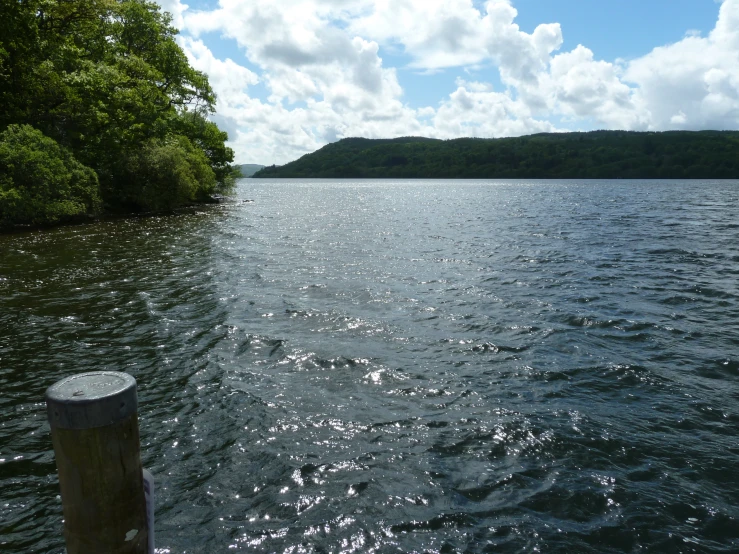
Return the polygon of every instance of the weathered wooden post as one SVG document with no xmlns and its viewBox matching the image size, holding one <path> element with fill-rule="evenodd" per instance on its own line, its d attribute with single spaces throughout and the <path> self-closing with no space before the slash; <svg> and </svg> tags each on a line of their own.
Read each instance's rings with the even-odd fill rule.
<svg viewBox="0 0 739 554">
<path fill-rule="evenodd" d="M 49 387 L 46 393 L 46 401 L 61 490 L 64 519 L 64 532 L 68 554 L 147 554 L 147 523 L 138 429 L 136 380 L 128 374 L 116 372 L 93 372 L 71 376 Z"/>
</svg>

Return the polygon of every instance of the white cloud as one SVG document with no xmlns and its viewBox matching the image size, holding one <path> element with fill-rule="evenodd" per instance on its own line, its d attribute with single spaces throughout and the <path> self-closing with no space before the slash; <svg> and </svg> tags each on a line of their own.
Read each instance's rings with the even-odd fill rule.
<svg viewBox="0 0 739 554">
<path fill-rule="evenodd" d="M 250 99 L 246 87 L 259 83 L 259 78 L 255 73 L 229 59 L 224 61 L 217 59 L 202 41 L 187 37 L 178 37 L 180 45 L 187 55 L 191 66 L 207 74 L 210 83 L 220 100 L 220 107 L 236 107 L 248 105 Z"/>
<path fill-rule="evenodd" d="M 368 3 L 364 15 L 350 21 L 349 29 L 353 32 L 383 42 L 401 46 L 413 59 L 411 66 L 427 69 L 434 69 L 475 64 L 484 60 L 487 54 L 485 49 L 481 26 L 481 14 L 473 5 L 471 0 L 377 0 L 373 3 Z"/>
<path fill-rule="evenodd" d="M 517 11 L 510 0 L 304 0 L 220 0 L 216 9 L 196 13 L 179 0 L 164 0 L 160 3 L 175 14 L 174 23 L 184 31 L 180 42 L 195 67 L 208 73 L 218 95 L 218 118 L 231 132 L 231 143 L 242 161 L 285 163 L 330 141 L 349 136 L 382 137 L 420 135 L 448 138 L 463 136 L 498 137 L 557 130 L 554 122 L 566 120 L 570 127 L 662 130 L 739 127 L 739 0 L 723 0 L 715 28 L 705 37 L 688 30 L 681 41 L 657 48 L 632 62 L 599 60 L 586 44 L 560 53 L 564 32 L 558 23 L 543 23 L 527 34 L 516 25 Z M 382 52 L 402 53 L 410 67 L 422 72 L 479 70 L 497 71 L 504 88 L 498 90 L 483 80 L 458 80 L 456 90 L 429 106 L 410 107 L 398 80 L 396 68 L 386 66 Z M 207 47 L 210 31 L 237 42 L 251 70 L 232 60 L 218 60 Z M 269 92 L 262 100 L 254 98 L 249 89 L 260 82 Z"/>
<path fill-rule="evenodd" d="M 327 18 L 345 13 L 333 10 L 331 2 L 289 0 L 283 3 L 261 2 L 242 3 L 229 0 L 222 0 L 219 9 L 203 13 L 185 13 L 186 32 L 195 37 L 211 31 L 218 31 L 241 46 L 251 64 L 262 69 L 259 76 L 229 60 L 219 64 L 201 40 L 185 36 L 181 41 L 195 68 L 208 72 L 212 84 L 219 97 L 218 114 L 226 120 L 226 127 L 240 129 L 230 142 L 243 159 L 283 163 L 345 136 L 388 137 L 432 131 L 420 124 L 417 112 L 402 103 L 402 91 L 394 68 L 384 68 L 377 42 L 349 34 L 333 26 Z M 260 78 L 270 92 L 266 103 L 249 97 L 246 85 L 255 83 Z"/>
<path fill-rule="evenodd" d="M 707 38 L 690 36 L 677 43 L 657 48 L 645 56 L 630 63 L 624 75 L 624 80 L 635 85 L 635 96 L 638 102 L 643 105 L 649 114 L 647 128 L 655 130 L 674 129 L 736 129 L 739 125 L 739 0 L 725 0 L 721 6 L 716 26 Z"/>
<path fill-rule="evenodd" d="M 433 122 L 434 128 L 432 136 L 440 138 L 517 136 L 539 132 L 552 132 L 557 130 L 551 123 L 534 119 L 525 103 L 513 100 L 508 94 L 491 91 L 489 85 L 484 83 L 468 83 L 460 82 L 458 88 L 442 104 L 436 112 Z"/>
<path fill-rule="evenodd" d="M 173 16 L 172 23 L 177 29 L 181 29 L 184 23 L 183 14 L 188 9 L 188 5 L 184 4 L 179 0 L 158 0 L 158 4 L 162 7 L 163 11 L 169 12 Z"/>
<path fill-rule="evenodd" d="M 633 98 L 634 91 L 620 80 L 620 67 L 610 63 L 595 60 L 593 52 L 579 44 L 575 49 L 570 52 L 560 54 L 552 58 L 546 86 L 551 92 L 552 96 L 550 107 L 564 115 L 576 118 L 590 118 L 606 127 L 612 128 L 631 129 L 643 126 L 646 115 Z"/>
</svg>

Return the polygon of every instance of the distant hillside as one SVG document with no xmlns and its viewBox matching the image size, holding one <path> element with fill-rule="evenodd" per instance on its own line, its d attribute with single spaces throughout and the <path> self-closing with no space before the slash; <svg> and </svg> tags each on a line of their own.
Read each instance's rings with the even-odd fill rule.
<svg viewBox="0 0 739 554">
<path fill-rule="evenodd" d="M 491 139 L 458 139 L 445 141 L 418 137 L 406 137 L 394 139 L 375 139 L 349 138 L 327 145 L 315 152 L 283 166 L 267 166 L 254 175 L 260 178 L 601 178 L 724 178 L 739 179 L 739 131 L 663 132 L 594 131 L 585 133 L 540 134 L 515 138 Z"/>
<path fill-rule="evenodd" d="M 241 164 L 243 165 L 237 166 L 240 170 L 243 177 L 251 177 L 258 171 L 266 166 L 255 164 Z"/>
</svg>

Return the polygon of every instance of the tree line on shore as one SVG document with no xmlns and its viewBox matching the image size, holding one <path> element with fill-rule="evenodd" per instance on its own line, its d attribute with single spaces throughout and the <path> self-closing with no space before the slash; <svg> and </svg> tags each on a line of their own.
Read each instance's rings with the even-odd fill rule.
<svg viewBox="0 0 739 554">
<path fill-rule="evenodd" d="M 178 31 L 171 26 L 171 16 L 154 3 L 144 0 L 11 0 L 0 3 L 0 227 L 27 224 L 43 225 L 83 219 L 100 213 L 165 211 L 192 203 L 208 201 L 213 194 L 228 192 L 234 185 L 233 151 L 224 144 L 228 136 L 207 118 L 214 110 L 216 98 L 205 74 L 192 68 L 175 38 Z"/>
<path fill-rule="evenodd" d="M 551 133 L 512 138 L 494 139 L 464 138 L 444 141 L 419 137 L 388 139 L 347 138 L 331 144 L 286 165 L 265 167 L 254 175 L 258 178 L 555 178 L 602 179 L 631 178 L 645 179 L 658 178 L 739 179 L 739 131 L 661 132 L 594 131 L 583 133 Z"/>
</svg>

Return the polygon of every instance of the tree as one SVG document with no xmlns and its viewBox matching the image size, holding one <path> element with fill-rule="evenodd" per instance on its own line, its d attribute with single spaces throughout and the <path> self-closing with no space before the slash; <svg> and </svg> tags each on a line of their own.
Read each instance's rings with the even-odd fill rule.
<svg viewBox="0 0 739 554">
<path fill-rule="evenodd" d="M 98 213 L 101 206 L 97 176 L 94 171 L 78 162 L 67 149 L 60 146 L 52 139 L 27 125 L 10 125 L 0 136 L 0 226 L 8 226 L 20 223 L 49 224 L 72 220 Z"/>
<path fill-rule="evenodd" d="M 213 113 L 216 99 L 206 75 L 192 68 L 175 40 L 177 32 L 171 25 L 171 15 L 161 12 L 158 4 L 144 0 L 17 0 L 0 2 L 0 131 L 13 123 L 31 125 L 71 153 L 76 160 L 96 171 L 105 208 L 110 211 L 167 209 L 206 198 L 206 191 L 227 191 L 233 184 L 232 167 L 233 151 L 224 145 L 228 137 L 206 118 Z M 152 195 L 152 183 L 175 177 L 178 185 L 154 187 L 159 193 Z M 174 196 L 166 201 L 160 195 L 168 191 Z M 203 162 L 210 171 L 201 171 Z M 188 171 L 172 170 L 188 166 Z"/>
<path fill-rule="evenodd" d="M 393 139 L 343 139 L 281 167 L 262 168 L 254 177 L 342 177 L 365 176 L 375 177 L 454 178 L 733 178 L 739 177 L 739 131 L 725 131 L 645 133 L 614 131 L 597 131 L 586 133 L 567 133 L 541 134 L 525 137 L 494 139 L 457 139 L 446 141 L 408 137 Z"/>
<path fill-rule="evenodd" d="M 194 145 L 203 151 L 216 177 L 218 193 L 229 193 L 235 184 L 234 177 L 237 173 L 231 165 L 234 155 L 233 149 L 225 146 L 228 135 L 219 129 L 215 123 L 206 119 L 202 113 L 187 111 L 179 114 L 177 118 L 173 123 L 173 127 L 176 131 L 190 139 Z"/>
<path fill-rule="evenodd" d="M 150 139 L 144 147 L 128 152 L 123 161 L 123 170 L 119 172 L 119 178 L 129 185 L 122 184 L 118 189 L 127 194 L 119 199 L 120 203 L 131 208 L 153 212 L 167 210 L 198 201 L 203 201 L 216 191 L 216 178 L 203 151 L 193 145 L 187 137 L 170 135 L 166 140 Z"/>
</svg>

